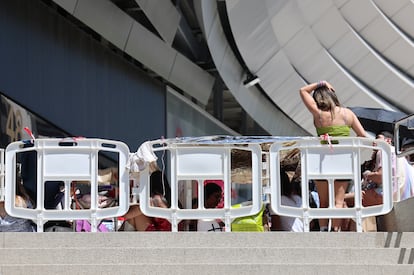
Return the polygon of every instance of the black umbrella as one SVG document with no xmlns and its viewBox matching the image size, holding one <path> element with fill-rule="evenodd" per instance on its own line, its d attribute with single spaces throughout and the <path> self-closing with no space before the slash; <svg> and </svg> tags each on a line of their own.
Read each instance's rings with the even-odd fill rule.
<svg viewBox="0 0 414 275">
<path fill-rule="evenodd" d="M 359 119 L 361 123 L 365 130 L 376 134 L 382 131 L 388 131 L 394 134 L 394 128 L 395 122 L 407 116 L 407 114 L 398 111 L 394 111 L 378 108 L 356 107 L 349 107 L 349 109 L 353 111 Z M 400 133 L 401 135 L 401 128 Z"/>
</svg>

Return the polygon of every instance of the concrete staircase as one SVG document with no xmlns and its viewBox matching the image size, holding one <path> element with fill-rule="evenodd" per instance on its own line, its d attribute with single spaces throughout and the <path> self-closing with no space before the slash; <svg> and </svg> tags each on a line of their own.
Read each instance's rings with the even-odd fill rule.
<svg viewBox="0 0 414 275">
<path fill-rule="evenodd" d="M 305 233 L 272 232 L 260 233 L 214 233 L 182 232 L 176 233 L 152 232 L 73 233 L 53 232 L 49 233 L 0 233 L 0 275 L 17 274 L 227 274 L 355 274 L 362 272 L 366 275 L 371 274 L 414 274 L 414 232 L 330 233 L 315 232 Z"/>
</svg>

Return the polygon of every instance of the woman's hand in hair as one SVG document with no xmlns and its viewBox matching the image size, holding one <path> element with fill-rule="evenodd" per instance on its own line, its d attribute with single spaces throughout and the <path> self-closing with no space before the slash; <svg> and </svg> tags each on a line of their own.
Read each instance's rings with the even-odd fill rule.
<svg viewBox="0 0 414 275">
<path fill-rule="evenodd" d="M 325 81 L 325 86 L 330 90 L 335 93 L 335 91 L 333 87 L 329 82 Z"/>
</svg>

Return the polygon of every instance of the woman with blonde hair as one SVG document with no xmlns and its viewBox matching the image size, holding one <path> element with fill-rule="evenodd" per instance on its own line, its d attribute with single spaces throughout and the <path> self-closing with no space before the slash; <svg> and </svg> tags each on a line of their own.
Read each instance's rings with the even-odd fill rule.
<svg viewBox="0 0 414 275">
<path fill-rule="evenodd" d="M 315 128 L 318 136 L 350 136 L 350 128 L 360 137 L 366 137 L 365 131 L 356 115 L 349 109 L 341 106 L 334 89 L 332 85 L 326 81 L 321 81 L 303 86 L 300 90 L 300 95 L 303 102 L 312 115 Z M 344 198 L 346 190 L 349 184 L 349 180 L 335 180 L 334 186 L 335 204 L 335 208 L 342 208 L 344 204 Z M 326 208 L 329 204 L 329 198 L 327 181 L 315 181 L 320 199 L 320 208 Z M 340 231 L 341 220 L 333 219 L 331 231 Z M 328 231 L 328 220 L 323 219 L 319 220 L 321 231 Z"/>
</svg>

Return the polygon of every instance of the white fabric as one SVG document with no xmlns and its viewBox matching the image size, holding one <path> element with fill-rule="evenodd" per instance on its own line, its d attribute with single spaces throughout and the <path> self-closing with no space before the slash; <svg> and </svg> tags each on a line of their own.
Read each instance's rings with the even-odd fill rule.
<svg viewBox="0 0 414 275">
<path fill-rule="evenodd" d="M 126 168 L 129 169 L 131 176 L 139 174 L 139 172 L 145 169 L 149 164 L 149 163 L 153 162 L 157 160 L 157 158 L 152 149 L 152 147 L 149 141 L 147 141 L 142 144 L 138 149 L 136 153 L 133 153 L 129 155 L 129 160 L 128 160 Z"/>
<path fill-rule="evenodd" d="M 320 203 L 319 194 L 315 191 L 311 191 L 310 194 L 313 198 L 317 206 L 317 208 L 320 208 Z"/>
<path fill-rule="evenodd" d="M 407 199 L 414 196 L 414 168 L 410 165 L 405 157 L 400 157 L 402 158 L 397 158 L 396 165 L 397 180 L 399 191 L 395 185 L 394 188 L 393 197 L 394 201 L 399 201 Z"/>
</svg>

